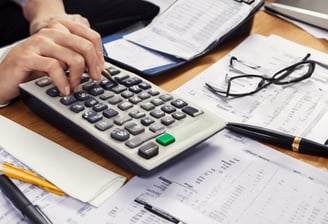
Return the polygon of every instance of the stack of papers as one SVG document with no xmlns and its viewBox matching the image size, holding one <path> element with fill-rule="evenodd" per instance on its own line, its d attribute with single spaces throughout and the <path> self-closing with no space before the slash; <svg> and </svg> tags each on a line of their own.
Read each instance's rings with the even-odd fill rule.
<svg viewBox="0 0 328 224">
<path fill-rule="evenodd" d="M 103 40 L 105 49 L 108 57 L 123 66 L 140 71 L 146 74 L 154 74 L 174 67 L 191 60 L 204 54 L 220 43 L 234 33 L 238 31 L 245 33 L 245 29 L 241 28 L 243 24 L 247 24 L 262 4 L 263 0 L 255 0 L 250 3 L 246 3 L 242 1 L 228 0 L 207 0 L 203 1 L 187 0 L 179 0 L 174 3 L 165 11 L 155 18 L 153 22 L 144 28 L 133 32 L 129 34 L 124 33 L 106 37 Z"/>
<path fill-rule="evenodd" d="M 161 224 L 184 223 L 230 224 L 259 223 L 274 224 L 295 223 L 299 224 L 316 223 L 325 223 L 327 219 L 328 193 L 328 172 L 292 158 L 262 144 L 224 130 L 196 147 L 195 153 L 155 175 L 147 178 L 134 177 L 115 194 L 96 208 L 73 198 L 67 197 L 62 200 L 54 195 L 42 198 L 36 189 L 29 188 L 28 196 L 37 204 L 43 204 L 45 212 L 54 223 L 70 224 L 72 223 L 87 224 L 91 223 L 104 224 L 128 223 L 133 224 Z M 311 59 L 323 62 L 328 61 L 328 55 L 275 36 L 266 37 L 258 35 L 252 35 L 227 56 L 174 92 L 191 99 L 213 111 L 228 121 L 247 122 L 305 136 L 320 141 L 328 137 L 323 131 L 328 124 L 328 81 L 327 70 L 317 67 L 311 79 L 285 87 L 273 85 L 254 95 L 235 99 L 218 98 L 206 89 L 205 82 L 217 85 L 224 81 L 225 73 L 230 71 L 228 65 L 231 55 L 241 60 L 258 64 L 262 72 L 268 75 L 280 68 L 291 64 L 311 52 Z M 6 205 L 5 200 L 0 197 L 0 222 L 9 223 L 19 220 L 14 212 L 7 212 L 10 205 Z"/>
</svg>

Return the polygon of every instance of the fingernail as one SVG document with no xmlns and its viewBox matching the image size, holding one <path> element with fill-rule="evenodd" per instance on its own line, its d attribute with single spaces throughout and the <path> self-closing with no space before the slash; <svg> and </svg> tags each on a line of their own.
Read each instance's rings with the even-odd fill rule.
<svg viewBox="0 0 328 224">
<path fill-rule="evenodd" d="M 96 69 L 97 71 L 97 76 L 100 81 L 101 77 L 102 70 L 98 65 Z"/>
<path fill-rule="evenodd" d="M 70 94 L 70 87 L 68 86 L 67 85 L 64 89 L 64 93 L 66 96 Z"/>
</svg>

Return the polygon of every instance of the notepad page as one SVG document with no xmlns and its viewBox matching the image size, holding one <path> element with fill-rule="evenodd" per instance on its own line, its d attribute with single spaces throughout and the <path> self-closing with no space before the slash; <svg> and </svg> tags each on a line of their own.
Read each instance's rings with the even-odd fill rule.
<svg viewBox="0 0 328 224">
<path fill-rule="evenodd" d="M 0 126 L 2 130 L 0 137 L 0 144 L 5 150 L 32 170 L 54 184 L 70 196 L 93 205 L 98 206 L 108 198 L 124 184 L 126 178 L 102 167 L 74 153 L 38 134 L 0 115 Z"/>
</svg>

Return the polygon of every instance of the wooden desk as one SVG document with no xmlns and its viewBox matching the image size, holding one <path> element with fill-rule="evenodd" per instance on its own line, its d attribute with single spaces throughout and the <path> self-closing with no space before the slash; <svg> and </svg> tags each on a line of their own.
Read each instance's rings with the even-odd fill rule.
<svg viewBox="0 0 328 224">
<path fill-rule="evenodd" d="M 111 162 L 105 159 L 100 155 L 71 137 L 52 126 L 31 112 L 21 101 L 18 101 L 9 106 L 0 110 L 0 114 L 11 119 L 28 128 L 77 153 L 106 168 L 119 173 L 131 179 L 132 175 Z M 293 41 L 321 51 L 328 53 L 328 42 L 324 40 L 319 40 L 314 38 L 310 35 L 295 26 L 261 11 L 255 16 L 253 27 L 251 32 L 265 35 L 276 34 Z M 217 48 L 217 49 L 208 55 L 194 61 L 194 62 L 163 75 L 150 79 L 165 90 L 172 91 L 195 76 L 221 58 L 242 41 L 246 37 L 241 37 L 237 39 Z M 328 158 L 323 158 L 306 155 L 297 154 L 283 149 L 277 149 L 292 156 L 321 168 L 328 169 Z M 29 149 L 21 149 L 25 150 Z"/>
</svg>

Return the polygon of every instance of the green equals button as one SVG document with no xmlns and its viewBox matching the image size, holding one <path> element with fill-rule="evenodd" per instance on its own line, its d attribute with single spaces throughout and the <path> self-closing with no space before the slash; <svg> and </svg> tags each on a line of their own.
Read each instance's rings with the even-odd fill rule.
<svg viewBox="0 0 328 224">
<path fill-rule="evenodd" d="M 166 146 L 174 142 L 175 142 L 175 140 L 174 136 L 173 136 L 170 134 L 166 133 L 162 135 L 157 138 L 156 141 L 160 144 L 164 146 Z"/>
</svg>

